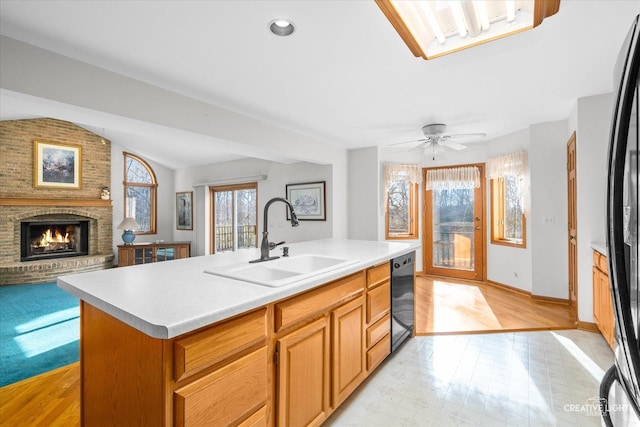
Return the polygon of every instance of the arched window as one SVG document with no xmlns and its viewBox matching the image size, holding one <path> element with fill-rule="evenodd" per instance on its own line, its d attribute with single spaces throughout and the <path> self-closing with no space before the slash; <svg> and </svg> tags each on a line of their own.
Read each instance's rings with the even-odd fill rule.
<svg viewBox="0 0 640 427">
<path fill-rule="evenodd" d="M 134 233 L 139 234 L 156 234 L 156 208 L 157 204 L 156 200 L 157 184 L 155 175 L 151 167 L 142 159 L 132 154 L 124 152 L 124 167 L 125 165 L 124 177 L 125 217 L 133 217 L 141 228 Z"/>
</svg>

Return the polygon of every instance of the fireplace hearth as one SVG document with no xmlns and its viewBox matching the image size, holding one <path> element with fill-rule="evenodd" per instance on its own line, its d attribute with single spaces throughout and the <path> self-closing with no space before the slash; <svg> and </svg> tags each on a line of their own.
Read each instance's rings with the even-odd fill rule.
<svg viewBox="0 0 640 427">
<path fill-rule="evenodd" d="M 21 234 L 20 238 L 21 246 L 21 261 L 32 261 L 46 259 L 71 257 L 88 255 L 89 251 L 88 245 L 89 239 L 89 218 L 73 218 L 41 219 L 21 222 Z"/>
</svg>

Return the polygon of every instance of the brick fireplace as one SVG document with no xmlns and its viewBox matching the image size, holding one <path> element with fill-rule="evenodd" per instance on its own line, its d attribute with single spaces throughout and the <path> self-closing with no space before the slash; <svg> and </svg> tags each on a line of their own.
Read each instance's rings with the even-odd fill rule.
<svg viewBox="0 0 640 427">
<path fill-rule="evenodd" d="M 110 268 L 114 257 L 112 249 L 113 232 L 112 205 L 110 200 L 100 200 L 101 188 L 110 186 L 110 142 L 93 133 L 74 124 L 53 119 L 32 119 L 0 122 L 0 186 L 0 273 L 0 285 L 47 282 L 54 281 L 60 275 Z M 82 147 L 82 184 L 80 189 L 37 188 L 33 185 L 34 175 L 34 140 L 39 140 L 78 145 Z"/>
</svg>

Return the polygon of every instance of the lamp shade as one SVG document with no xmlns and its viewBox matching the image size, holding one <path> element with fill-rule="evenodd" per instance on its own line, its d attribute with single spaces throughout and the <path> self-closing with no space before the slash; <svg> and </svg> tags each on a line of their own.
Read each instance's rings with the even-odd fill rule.
<svg viewBox="0 0 640 427">
<path fill-rule="evenodd" d="M 136 230 L 140 228 L 140 227 L 133 217 L 126 217 L 117 227 L 117 229 L 126 230 Z"/>
</svg>

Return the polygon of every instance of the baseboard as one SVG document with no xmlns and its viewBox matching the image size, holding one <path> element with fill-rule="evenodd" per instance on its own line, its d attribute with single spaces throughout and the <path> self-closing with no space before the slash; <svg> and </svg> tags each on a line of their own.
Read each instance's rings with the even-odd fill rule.
<svg viewBox="0 0 640 427">
<path fill-rule="evenodd" d="M 600 333 L 599 329 L 595 323 L 580 321 L 578 319 L 577 324 L 577 329 L 585 331 L 592 332 Z"/>
<path fill-rule="evenodd" d="M 569 305 L 569 300 L 567 299 L 551 297 L 536 295 L 531 295 L 531 298 L 536 301 L 541 302 L 557 304 L 564 305 Z"/>
<path fill-rule="evenodd" d="M 487 284 L 507 290 L 516 293 L 530 297 L 532 296 L 531 292 L 527 291 L 508 285 L 498 282 L 490 280 L 487 280 Z"/>
</svg>

